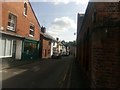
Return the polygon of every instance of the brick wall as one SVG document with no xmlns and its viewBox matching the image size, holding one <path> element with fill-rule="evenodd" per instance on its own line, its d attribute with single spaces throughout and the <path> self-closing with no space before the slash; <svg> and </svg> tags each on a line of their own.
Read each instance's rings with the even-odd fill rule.
<svg viewBox="0 0 120 90">
<path fill-rule="evenodd" d="M 108 6 L 112 4 L 110 3 L 89 3 L 88 7 L 85 14 L 81 28 L 81 32 L 79 32 L 77 37 L 79 38 L 78 44 L 79 44 L 77 49 L 78 49 L 77 53 L 79 57 L 78 58 L 82 67 L 86 72 L 91 81 L 91 87 L 103 87 L 105 88 L 120 87 L 120 69 L 119 71 L 120 65 L 120 29 L 119 25 L 115 25 L 113 22 L 111 25 L 110 19 L 116 20 L 120 20 L 120 12 L 117 11 L 117 8 L 115 9 L 116 11 L 114 12 L 110 11 L 106 11 L 108 10 Z M 117 5 L 116 3 L 115 5 Z M 112 27 L 109 27 L 110 26 Z"/>
<path fill-rule="evenodd" d="M 120 39 L 119 41 L 120 35 L 120 28 L 112 28 L 107 31 L 109 32 L 105 32 L 105 30 L 98 29 L 98 31 L 94 32 L 92 44 L 92 72 L 95 76 L 95 80 L 94 82 L 97 87 L 120 87 L 119 84 L 120 86 L 120 70 L 119 72 L 120 64 Z M 93 77 L 92 79 L 94 79 Z"/>
<path fill-rule="evenodd" d="M 0 27 L 2 24 L 2 3 L 0 1 Z"/>
<path fill-rule="evenodd" d="M 35 17 L 33 11 L 32 13 L 32 8 L 31 8 L 29 3 L 27 1 L 27 15 L 26 17 L 23 13 L 24 9 L 24 2 L 3 2 L 2 5 L 2 26 L 4 27 L 4 31 L 7 31 L 6 28 L 7 30 L 8 18 L 9 13 L 11 13 L 17 16 L 17 25 L 15 34 L 16 33 L 20 35 L 25 37 L 29 37 L 29 33 L 30 23 L 32 23 L 35 27 L 34 37 L 32 37 L 36 40 L 39 40 L 40 27 L 39 26 L 36 18 Z M 13 32 L 8 32 L 11 33 L 15 33 Z"/>
<path fill-rule="evenodd" d="M 51 56 L 51 47 L 50 40 L 48 40 L 44 38 L 43 41 L 42 56 L 42 58 L 50 58 Z"/>
</svg>

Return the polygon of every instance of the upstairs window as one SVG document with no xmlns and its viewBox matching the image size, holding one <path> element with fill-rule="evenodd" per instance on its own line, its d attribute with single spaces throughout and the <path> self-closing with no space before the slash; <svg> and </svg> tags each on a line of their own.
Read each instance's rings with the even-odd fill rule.
<svg viewBox="0 0 120 90">
<path fill-rule="evenodd" d="M 15 31 L 16 25 L 16 21 L 17 17 L 14 15 L 10 13 L 8 17 L 8 23 L 7 30 Z"/>
<path fill-rule="evenodd" d="M 30 27 L 30 31 L 29 35 L 33 37 L 34 35 L 34 25 L 31 24 Z"/>
<path fill-rule="evenodd" d="M 27 15 L 27 3 L 25 1 L 24 6 L 24 15 Z"/>
</svg>

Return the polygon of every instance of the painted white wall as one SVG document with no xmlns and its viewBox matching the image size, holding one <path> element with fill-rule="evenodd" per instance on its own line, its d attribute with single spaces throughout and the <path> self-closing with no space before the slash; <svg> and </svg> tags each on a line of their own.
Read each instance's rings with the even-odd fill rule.
<svg viewBox="0 0 120 90">
<path fill-rule="evenodd" d="M 57 48 L 57 42 L 52 42 L 51 45 L 51 57 L 53 53 L 53 48 Z"/>
<path fill-rule="evenodd" d="M 16 40 L 16 54 L 15 58 L 17 59 L 21 59 L 22 51 L 22 40 Z"/>
<path fill-rule="evenodd" d="M 64 45 L 62 48 L 62 52 L 66 52 L 66 47 Z"/>
<path fill-rule="evenodd" d="M 51 44 L 51 57 L 53 53 L 53 41 Z"/>
</svg>

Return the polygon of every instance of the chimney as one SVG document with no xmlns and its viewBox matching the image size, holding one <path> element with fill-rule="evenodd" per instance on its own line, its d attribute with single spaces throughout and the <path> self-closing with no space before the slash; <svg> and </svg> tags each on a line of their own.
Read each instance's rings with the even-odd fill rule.
<svg viewBox="0 0 120 90">
<path fill-rule="evenodd" d="M 42 26 L 41 28 L 41 32 L 46 33 L 46 28 Z"/>
<path fill-rule="evenodd" d="M 57 42 L 59 39 L 60 38 L 56 38 Z"/>
</svg>

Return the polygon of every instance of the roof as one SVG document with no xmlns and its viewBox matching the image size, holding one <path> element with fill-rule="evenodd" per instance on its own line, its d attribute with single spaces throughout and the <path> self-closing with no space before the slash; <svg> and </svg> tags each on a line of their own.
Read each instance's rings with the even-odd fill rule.
<svg viewBox="0 0 120 90">
<path fill-rule="evenodd" d="M 46 33 L 42 33 L 41 31 L 41 35 L 42 35 L 46 38 L 51 40 L 57 42 L 55 38 L 50 35 Z"/>
<path fill-rule="evenodd" d="M 29 0 L 28 2 L 34 15 L 39 26 L 40 27 L 41 27 L 39 22 L 34 11 L 30 2 Z"/>
</svg>

